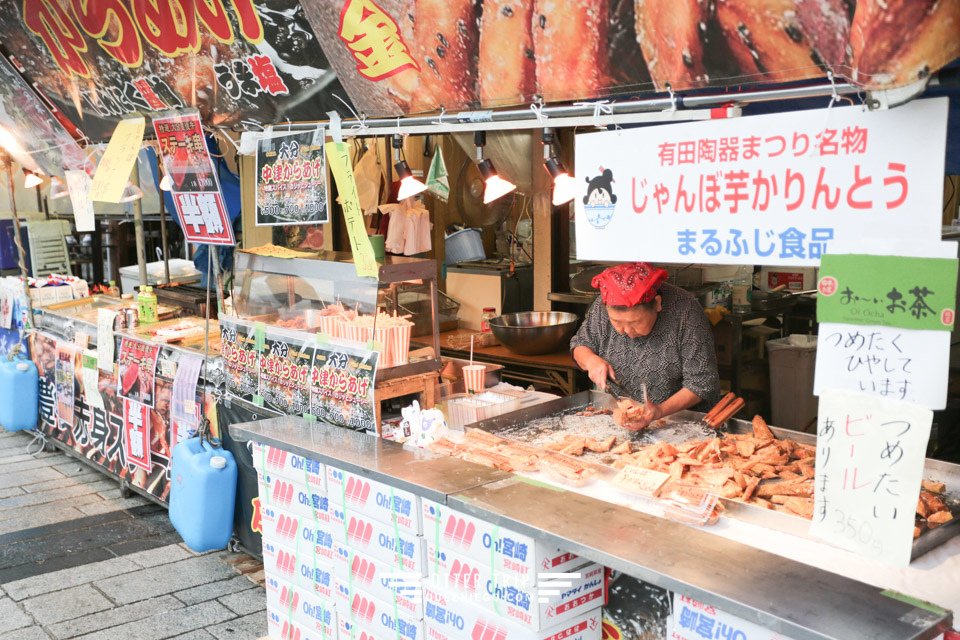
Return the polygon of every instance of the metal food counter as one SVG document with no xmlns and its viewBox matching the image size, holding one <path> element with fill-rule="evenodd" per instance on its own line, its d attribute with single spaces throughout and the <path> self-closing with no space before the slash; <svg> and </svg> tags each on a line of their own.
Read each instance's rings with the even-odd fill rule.
<svg viewBox="0 0 960 640">
<path fill-rule="evenodd" d="M 951 623 L 953 614 L 894 597 L 883 589 L 708 532 L 529 479 L 351 431 L 294 417 L 280 418 L 230 426 L 232 438 L 264 443 L 401 488 L 559 547 L 665 589 L 683 594 L 797 640 L 872 638 L 883 640 L 923 640 L 939 636 Z"/>
</svg>

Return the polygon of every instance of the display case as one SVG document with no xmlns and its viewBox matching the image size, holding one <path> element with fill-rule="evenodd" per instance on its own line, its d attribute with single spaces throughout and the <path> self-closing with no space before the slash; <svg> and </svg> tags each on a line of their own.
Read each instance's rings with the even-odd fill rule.
<svg viewBox="0 0 960 640">
<path fill-rule="evenodd" d="M 440 370 L 439 309 L 436 263 L 431 260 L 389 256 L 380 265 L 377 279 L 358 276 L 350 254 L 334 252 L 322 252 L 310 257 L 284 258 L 242 251 L 237 253 L 232 297 L 234 312 L 239 319 L 290 329 L 324 334 L 324 339 L 335 342 L 370 345 L 381 353 L 376 380 L 381 381 Z M 429 328 L 432 347 L 410 351 L 410 337 L 415 328 Z M 403 302 L 412 298 L 418 301 L 413 314 L 405 312 L 412 306 Z"/>
</svg>

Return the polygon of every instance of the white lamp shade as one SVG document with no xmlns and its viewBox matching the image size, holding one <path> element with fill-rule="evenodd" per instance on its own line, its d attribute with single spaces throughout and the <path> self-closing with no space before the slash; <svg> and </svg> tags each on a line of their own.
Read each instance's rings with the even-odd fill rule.
<svg viewBox="0 0 960 640">
<path fill-rule="evenodd" d="M 36 187 L 42 184 L 43 181 L 41 177 L 34 173 L 27 173 L 24 179 L 24 187 L 28 189 Z"/>
<path fill-rule="evenodd" d="M 120 203 L 128 203 L 142 198 L 144 194 L 142 190 L 131 182 L 128 182 L 120 199 Z"/>
<path fill-rule="evenodd" d="M 402 200 L 419 194 L 426 191 L 427 187 L 425 184 L 411 175 L 402 179 L 400 185 L 398 192 L 398 200 Z"/>
<path fill-rule="evenodd" d="M 568 203 L 576 197 L 577 193 L 577 183 L 574 177 L 562 172 L 554 178 L 554 185 L 552 203 L 556 207 Z"/>
<path fill-rule="evenodd" d="M 492 202 L 508 194 L 516 189 L 516 185 L 504 179 L 498 175 L 493 175 L 485 180 L 484 201 L 485 204 Z"/>
<path fill-rule="evenodd" d="M 160 181 L 159 188 L 164 191 L 172 191 L 173 186 L 173 182 L 172 178 L 168 175 L 164 175 Z"/>
</svg>

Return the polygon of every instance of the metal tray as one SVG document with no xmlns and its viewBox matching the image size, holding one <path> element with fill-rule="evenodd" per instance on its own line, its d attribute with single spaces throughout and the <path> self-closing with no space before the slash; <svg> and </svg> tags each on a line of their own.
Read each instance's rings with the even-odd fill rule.
<svg viewBox="0 0 960 640">
<path fill-rule="evenodd" d="M 598 391 L 587 391 L 530 407 L 467 426 L 491 432 L 503 437 L 530 442 L 531 433 L 536 443 L 543 443 L 538 439 L 573 431 L 565 426 L 563 418 L 574 414 L 589 405 L 600 408 L 612 408 L 616 403 L 612 396 Z M 691 438 L 706 437 L 715 432 L 701 423 L 703 413 L 683 411 L 658 421 L 658 428 L 634 432 L 618 429 L 617 434 L 621 439 L 627 436 L 636 446 L 645 446 L 662 441 L 677 443 Z M 720 498 L 726 508 L 725 514 L 740 520 L 799 537 L 815 540 L 809 533 L 809 521 L 803 518 L 728 499 Z M 923 478 L 946 483 L 948 490 L 945 499 L 955 516 L 960 514 L 960 466 L 927 458 Z M 912 559 L 916 559 L 960 534 L 960 517 L 935 529 L 925 531 L 913 542 Z M 790 439 L 802 444 L 816 445 L 816 435 L 770 426 L 779 439 Z M 744 420 L 728 420 L 723 431 L 731 433 L 752 433 L 752 423 Z M 584 459 L 601 463 L 603 455 L 585 452 Z M 531 428 L 530 423 L 542 422 L 543 428 Z M 609 421 L 609 416 L 599 416 L 605 419 Z"/>
</svg>

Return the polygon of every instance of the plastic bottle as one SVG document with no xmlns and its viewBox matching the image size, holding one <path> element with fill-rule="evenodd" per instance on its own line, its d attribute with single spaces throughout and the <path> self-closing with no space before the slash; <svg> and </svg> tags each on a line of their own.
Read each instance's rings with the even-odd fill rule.
<svg viewBox="0 0 960 640">
<path fill-rule="evenodd" d="M 142 324 L 151 324 L 157 322 L 157 310 L 158 302 L 151 286 L 144 286 L 140 287 L 140 292 L 137 297 L 139 321 Z"/>
<path fill-rule="evenodd" d="M 748 265 L 740 267 L 735 278 L 732 283 L 732 297 L 731 304 L 733 312 L 743 314 L 752 312 L 753 267 Z"/>
<path fill-rule="evenodd" d="M 110 280 L 109 282 L 108 293 L 110 296 L 119 298 L 121 296 L 119 287 L 116 284 L 116 280 Z"/>
</svg>

